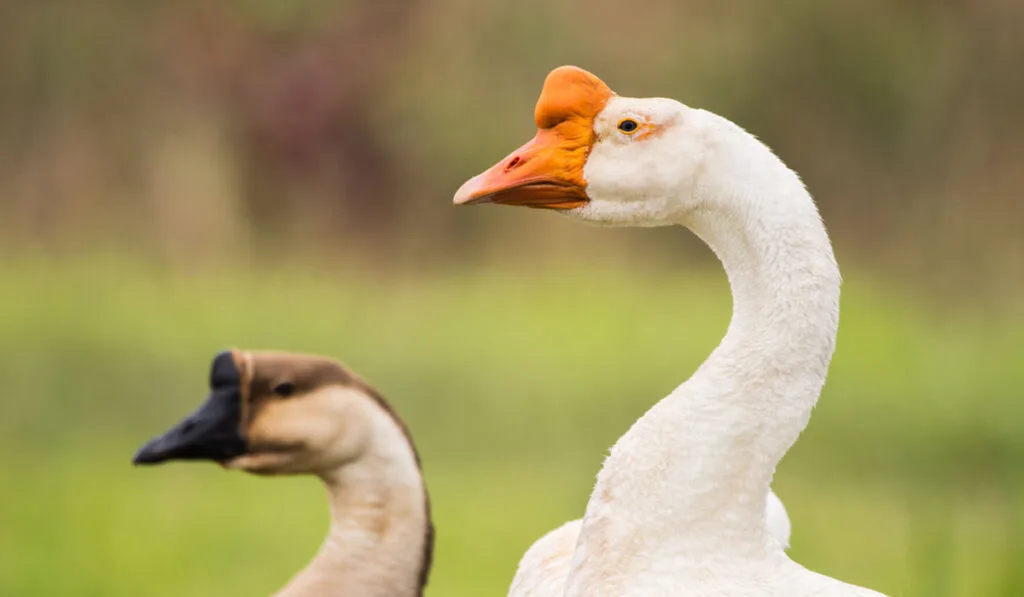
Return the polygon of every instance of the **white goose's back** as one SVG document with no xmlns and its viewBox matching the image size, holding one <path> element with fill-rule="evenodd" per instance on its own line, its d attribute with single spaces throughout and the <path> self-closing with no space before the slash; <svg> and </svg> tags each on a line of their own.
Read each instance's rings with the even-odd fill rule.
<svg viewBox="0 0 1024 597">
<path fill-rule="evenodd" d="M 564 593 L 566 582 L 571 568 L 572 558 L 579 536 L 582 520 L 576 519 L 554 529 L 536 541 L 526 552 L 520 562 L 509 592 L 509 597 L 547 597 L 560 596 Z M 771 490 L 766 497 L 765 514 L 766 524 L 772 538 L 785 549 L 789 547 L 791 523 L 781 499 Z"/>
<path fill-rule="evenodd" d="M 571 565 L 572 557 L 580 531 L 582 520 L 576 519 L 554 529 L 535 542 L 526 552 L 520 561 L 517 571 L 508 593 L 509 597 L 548 597 L 563 595 Z"/>
</svg>

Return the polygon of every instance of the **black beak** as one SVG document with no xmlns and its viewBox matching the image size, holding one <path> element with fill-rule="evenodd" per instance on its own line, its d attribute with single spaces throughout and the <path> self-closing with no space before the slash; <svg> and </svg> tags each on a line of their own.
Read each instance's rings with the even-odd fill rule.
<svg viewBox="0 0 1024 597">
<path fill-rule="evenodd" d="M 210 378 L 211 391 L 205 403 L 198 409 L 162 435 L 151 440 L 141 447 L 133 459 L 134 464 L 156 464 L 171 460 L 208 460 L 223 462 L 245 453 L 246 443 L 241 431 L 241 377 L 231 352 L 222 352 L 214 359 Z"/>
</svg>

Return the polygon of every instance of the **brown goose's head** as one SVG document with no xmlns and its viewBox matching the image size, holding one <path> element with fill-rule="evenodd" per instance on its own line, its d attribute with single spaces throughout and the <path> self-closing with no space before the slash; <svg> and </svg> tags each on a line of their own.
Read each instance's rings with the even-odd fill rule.
<svg viewBox="0 0 1024 597">
<path fill-rule="evenodd" d="M 404 426 L 392 410 L 374 390 L 335 361 L 324 357 L 277 352 L 231 350 L 220 353 L 213 360 L 210 376 L 210 394 L 198 409 L 165 433 L 147 442 L 134 457 L 134 464 L 156 464 L 171 460 L 206 460 L 218 462 L 224 466 L 259 474 L 327 473 L 359 459 L 378 438 L 382 420 L 389 420 L 404 438 L 395 441 L 393 431 L 385 433 L 394 444 L 405 440 L 415 459 L 415 452 Z"/>
</svg>

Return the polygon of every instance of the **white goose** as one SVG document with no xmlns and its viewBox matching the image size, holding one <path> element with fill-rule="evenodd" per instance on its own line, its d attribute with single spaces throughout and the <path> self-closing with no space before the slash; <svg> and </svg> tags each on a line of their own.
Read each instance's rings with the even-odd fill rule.
<svg viewBox="0 0 1024 597">
<path fill-rule="evenodd" d="M 798 176 L 756 138 L 723 117 L 664 98 L 629 98 L 616 95 L 594 75 L 574 67 L 560 67 L 548 76 L 535 110 L 536 137 L 490 169 L 466 182 L 454 196 L 456 205 L 484 202 L 552 209 L 581 221 L 612 226 L 684 225 L 702 238 L 722 261 L 733 292 L 733 316 L 724 339 L 692 377 L 643 415 L 610 451 L 587 506 L 564 590 L 565 597 L 687 595 L 691 597 L 802 596 L 828 597 L 880 595 L 810 571 L 789 559 L 780 543 L 771 537 L 765 518 L 765 500 L 776 466 L 806 425 L 826 377 L 838 326 L 840 275 L 827 234 L 814 203 Z"/>
<path fill-rule="evenodd" d="M 199 409 L 161 436 L 146 443 L 135 456 L 135 464 L 154 464 L 172 460 L 211 460 L 229 468 L 262 475 L 307 474 L 318 476 L 327 488 L 332 520 L 327 538 L 313 560 L 276 597 L 332 597 L 338 595 L 365 597 L 422 597 L 432 561 L 433 535 L 429 503 L 415 448 L 403 423 L 378 393 L 333 360 L 318 356 L 271 352 L 228 351 L 217 355 L 211 367 L 209 397 Z"/>
</svg>

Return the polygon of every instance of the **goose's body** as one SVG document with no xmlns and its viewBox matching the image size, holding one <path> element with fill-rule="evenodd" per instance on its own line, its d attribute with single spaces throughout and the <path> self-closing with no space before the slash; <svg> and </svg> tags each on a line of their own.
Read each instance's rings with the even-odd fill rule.
<svg viewBox="0 0 1024 597">
<path fill-rule="evenodd" d="M 314 559 L 275 596 L 280 597 L 422 597 L 431 564 L 433 532 L 425 486 L 414 446 L 402 422 L 384 400 L 370 387 L 332 360 L 316 356 L 281 353 L 233 351 L 219 354 L 212 365 L 210 397 L 203 406 L 171 430 L 142 447 L 134 460 L 139 464 L 153 464 L 170 460 L 213 460 L 224 466 L 263 475 L 310 474 L 318 476 L 327 488 L 332 521 L 325 541 Z"/>
<path fill-rule="evenodd" d="M 517 571 L 508 594 L 509 597 L 553 597 L 562 595 L 571 569 L 572 558 L 579 536 L 583 519 L 575 519 L 553 530 L 539 539 L 529 548 L 520 561 Z M 765 514 L 769 535 L 785 549 L 789 548 L 790 522 L 783 504 L 774 492 L 769 492 L 766 501 Z"/>
<path fill-rule="evenodd" d="M 687 595 L 691 597 L 802 596 L 830 597 L 879 595 L 809 571 L 789 559 L 766 525 L 764 501 L 776 466 L 807 423 L 825 380 L 837 332 L 840 276 L 830 242 L 813 201 L 798 176 L 757 139 L 723 117 L 664 98 L 620 98 L 591 73 L 564 66 L 549 74 L 535 112 L 538 136 L 497 165 L 463 185 L 454 198 L 456 203 L 488 202 L 554 209 L 569 217 L 601 225 L 634 226 L 684 225 L 706 242 L 723 263 L 732 288 L 734 313 L 724 340 L 695 374 L 638 420 L 613 448 L 599 475 L 580 528 L 564 593 L 568 597 Z"/>
</svg>

